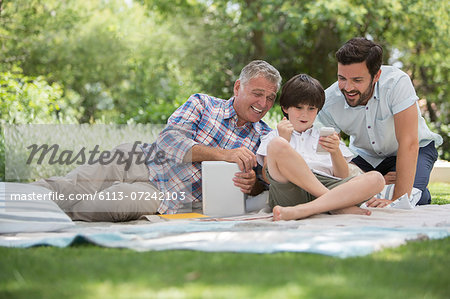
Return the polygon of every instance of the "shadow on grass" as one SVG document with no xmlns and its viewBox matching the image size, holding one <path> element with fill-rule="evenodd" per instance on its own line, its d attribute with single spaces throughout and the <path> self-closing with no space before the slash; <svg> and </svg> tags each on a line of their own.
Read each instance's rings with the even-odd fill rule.
<svg viewBox="0 0 450 299">
<path fill-rule="evenodd" d="M 79 245 L 63 249 L 48 247 L 40 247 L 28 249 L 16 249 L 0 248 L 0 297 L 29 298 L 43 297 L 50 298 L 122 297 L 127 298 L 147 297 L 194 298 L 202 297 L 225 298 L 321 297 L 332 298 L 366 297 L 375 298 L 446 298 L 450 292 L 450 282 L 447 268 L 450 263 L 450 238 L 440 240 L 413 242 L 398 248 L 386 250 L 364 257 L 342 259 L 313 254 L 297 253 L 259 254 L 211 253 L 190 251 L 136 252 L 128 250 L 101 248 L 90 245 Z"/>
</svg>

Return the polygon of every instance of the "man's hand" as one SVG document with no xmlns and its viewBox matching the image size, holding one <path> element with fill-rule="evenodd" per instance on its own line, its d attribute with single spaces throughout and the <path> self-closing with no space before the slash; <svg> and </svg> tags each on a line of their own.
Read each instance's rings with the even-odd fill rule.
<svg viewBox="0 0 450 299">
<path fill-rule="evenodd" d="M 256 155 L 251 151 L 247 148 L 243 147 L 239 148 L 233 149 L 225 149 L 224 160 L 223 158 L 224 161 L 233 163 L 233 162 L 238 164 L 239 169 L 243 172 L 247 172 L 252 171 L 253 167 L 257 167 Z"/>
<path fill-rule="evenodd" d="M 393 201 L 386 199 L 382 199 L 373 197 L 372 199 L 368 200 L 366 204 L 367 204 L 368 207 L 376 207 L 381 208 L 385 207 L 393 202 Z"/>
<path fill-rule="evenodd" d="M 289 142 L 291 138 L 292 133 L 294 129 L 294 128 L 291 122 L 285 117 L 277 124 L 277 129 L 280 137 L 284 138 L 285 139 Z"/>
<path fill-rule="evenodd" d="M 234 178 L 233 179 L 234 185 L 240 188 L 240 189 L 243 193 L 250 194 L 256 182 L 256 174 L 254 170 L 253 169 L 247 172 L 240 172 L 236 173 Z"/>
<path fill-rule="evenodd" d="M 396 172 L 390 171 L 392 172 L 388 172 L 385 176 L 384 174 L 385 183 L 386 185 L 391 184 L 395 184 L 396 180 Z"/>
<path fill-rule="evenodd" d="M 326 137 L 323 136 L 319 138 L 319 142 L 325 150 L 331 154 L 333 154 L 340 151 L 339 144 L 340 146 L 340 140 L 339 136 L 336 132 Z"/>
</svg>

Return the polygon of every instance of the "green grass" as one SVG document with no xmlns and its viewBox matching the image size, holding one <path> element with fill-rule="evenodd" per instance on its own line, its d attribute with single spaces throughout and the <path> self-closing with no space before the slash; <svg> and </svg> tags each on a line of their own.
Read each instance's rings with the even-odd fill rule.
<svg viewBox="0 0 450 299">
<path fill-rule="evenodd" d="M 429 189 L 432 195 L 432 204 L 450 204 L 450 184 L 444 183 L 430 183 L 429 185 Z"/>
<path fill-rule="evenodd" d="M 102 248 L 91 245 L 76 246 L 67 248 L 39 247 L 28 249 L 0 248 L 0 298 L 186 298 L 365 298 L 448 298 L 450 293 L 450 274 L 448 270 L 450 263 L 450 238 L 439 240 L 412 242 L 397 248 L 380 251 L 367 256 L 343 259 L 313 254 L 297 253 L 257 254 L 211 253 L 188 251 L 136 252 L 131 250 Z M 431 184 L 430 189 L 435 200 L 441 204 L 450 203 L 450 184 Z"/>
</svg>

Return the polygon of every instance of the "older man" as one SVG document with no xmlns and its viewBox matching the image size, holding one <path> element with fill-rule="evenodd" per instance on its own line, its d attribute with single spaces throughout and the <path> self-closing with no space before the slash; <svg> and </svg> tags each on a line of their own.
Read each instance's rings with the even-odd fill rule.
<svg viewBox="0 0 450 299">
<path fill-rule="evenodd" d="M 96 194 L 93 201 L 60 201 L 56 202 L 75 220 L 94 221 L 126 221 L 136 219 L 145 214 L 165 213 L 172 214 L 183 208 L 201 200 L 201 162 L 208 160 L 234 162 L 238 164 L 241 172 L 237 173 L 234 182 L 244 193 L 252 194 L 258 187 L 258 182 L 253 168 L 257 166 L 255 153 L 259 146 L 261 137 L 269 132 L 270 128 L 261 120 L 274 103 L 281 83 L 281 77 L 278 71 L 265 61 L 258 60 L 250 63 L 243 68 L 239 78 L 234 85 L 234 96 L 227 101 L 204 94 L 194 94 L 172 114 L 165 129 L 161 132 L 155 143 L 137 148 L 129 144 L 119 145 L 112 153 L 121 152 L 123 160 L 132 157 L 133 163 L 127 167 L 126 163 L 114 162 L 105 165 L 97 164 L 78 167 L 63 178 L 57 177 L 41 180 L 34 183 L 63 194 L 78 193 Z M 147 163 L 137 163 L 144 153 L 147 158 Z"/>
</svg>

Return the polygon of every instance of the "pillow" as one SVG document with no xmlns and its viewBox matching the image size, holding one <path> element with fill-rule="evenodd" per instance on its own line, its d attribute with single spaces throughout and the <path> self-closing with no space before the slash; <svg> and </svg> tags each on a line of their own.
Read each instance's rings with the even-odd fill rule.
<svg viewBox="0 0 450 299">
<path fill-rule="evenodd" d="M 54 231 L 73 226 L 74 224 L 70 218 L 50 199 L 51 191 L 43 187 L 19 183 L 10 183 L 0 182 L 0 233 L 37 232 Z"/>
</svg>

